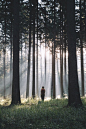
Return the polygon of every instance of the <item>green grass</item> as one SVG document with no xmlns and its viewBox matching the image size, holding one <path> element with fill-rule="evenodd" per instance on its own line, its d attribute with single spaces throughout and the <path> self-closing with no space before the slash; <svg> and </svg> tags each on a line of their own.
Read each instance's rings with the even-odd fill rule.
<svg viewBox="0 0 86 129">
<path fill-rule="evenodd" d="M 66 99 L 58 99 L 42 102 L 40 102 L 36 100 L 29 100 L 26 102 L 20 105 L 9 106 L 5 106 L 1 105 L 0 108 L 0 129 L 86 129 L 86 98 L 82 98 L 82 100 L 84 107 L 82 108 L 66 107 L 68 100 Z"/>
</svg>

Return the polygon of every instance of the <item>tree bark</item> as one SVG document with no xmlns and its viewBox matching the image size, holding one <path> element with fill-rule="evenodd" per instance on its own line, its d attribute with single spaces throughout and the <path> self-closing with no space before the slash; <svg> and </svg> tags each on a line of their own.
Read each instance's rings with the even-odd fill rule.
<svg viewBox="0 0 86 129">
<path fill-rule="evenodd" d="M 82 92 L 82 96 L 84 96 L 84 74 L 83 61 L 83 48 L 82 35 L 82 17 L 81 19 L 82 15 L 81 2 L 81 0 L 80 1 L 80 40 L 81 54 L 81 78 Z"/>
<path fill-rule="evenodd" d="M 20 96 L 20 91 L 19 76 L 19 2 L 21 1 L 17 0 L 14 0 L 13 3 L 13 12 L 14 16 L 13 27 L 13 77 L 12 92 L 12 100 L 11 104 L 16 104 L 21 103 Z"/>
<path fill-rule="evenodd" d="M 5 77 L 6 73 L 5 68 L 5 60 L 6 48 L 6 7 L 7 3 L 6 1 L 5 8 L 5 36 L 4 49 L 3 47 L 4 56 L 3 54 L 4 58 L 3 60 L 4 66 L 4 100 L 6 98 L 5 89 L 6 88 L 5 85 Z"/>
<path fill-rule="evenodd" d="M 12 9 L 13 5 L 13 2 L 11 2 L 11 23 L 10 36 L 10 44 L 11 42 L 10 47 L 10 95 L 12 98 L 12 82 L 13 78 L 12 73 L 13 69 L 12 65 L 13 67 L 13 65 L 12 61 L 13 63 L 12 58 L 12 53 L 13 39 L 13 20 L 12 16 L 13 12 L 13 7 Z"/>
<path fill-rule="evenodd" d="M 30 16 L 29 29 L 29 45 L 28 58 L 28 62 L 27 75 L 27 81 L 26 94 L 26 98 L 29 97 L 29 87 L 30 75 L 30 59 L 31 47 L 31 1 L 30 3 Z"/>
<path fill-rule="evenodd" d="M 4 100 L 6 98 L 5 89 L 6 88 L 5 85 L 5 74 L 6 76 L 5 67 L 5 57 L 6 49 L 4 44 L 3 53 L 3 58 L 4 70 Z"/>
<path fill-rule="evenodd" d="M 55 85 L 55 32 L 56 34 L 55 29 L 55 0 L 54 1 L 54 45 L 53 58 L 53 98 L 56 98 L 56 94 Z"/>
<path fill-rule="evenodd" d="M 33 78 L 32 91 L 32 96 L 34 99 L 35 95 L 35 11 L 33 13 Z M 35 9 L 35 5 L 34 8 Z"/>
<path fill-rule="evenodd" d="M 39 96 L 38 93 L 38 0 L 37 1 L 37 96 Z"/>
<path fill-rule="evenodd" d="M 78 82 L 77 67 L 76 51 L 76 38 L 75 34 L 76 36 L 75 29 L 75 1 L 73 0 L 67 0 L 67 14 L 68 30 L 68 48 L 69 56 L 68 60 L 69 74 L 69 81 L 68 96 L 68 105 L 71 106 L 73 106 L 71 105 L 78 107 L 76 106 L 82 105 L 81 99 L 80 98 L 79 87 Z"/>
<path fill-rule="evenodd" d="M 63 13 L 62 10 L 63 12 L 62 6 L 60 3 L 60 79 L 61 93 L 61 97 L 63 97 Z"/>
</svg>

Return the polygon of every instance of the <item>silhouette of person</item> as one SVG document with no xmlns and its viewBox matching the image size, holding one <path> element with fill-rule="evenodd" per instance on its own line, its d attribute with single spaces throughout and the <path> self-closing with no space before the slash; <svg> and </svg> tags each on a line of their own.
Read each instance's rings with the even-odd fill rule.
<svg viewBox="0 0 86 129">
<path fill-rule="evenodd" d="M 44 100 L 45 94 L 45 90 L 43 85 L 42 87 L 41 92 L 41 98 L 43 102 Z"/>
</svg>

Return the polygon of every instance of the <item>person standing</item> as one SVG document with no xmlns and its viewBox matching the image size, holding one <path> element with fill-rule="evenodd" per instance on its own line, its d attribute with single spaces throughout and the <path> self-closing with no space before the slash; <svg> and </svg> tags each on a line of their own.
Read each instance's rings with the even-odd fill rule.
<svg viewBox="0 0 86 129">
<path fill-rule="evenodd" d="M 45 90 L 43 85 L 42 87 L 41 92 L 41 98 L 43 102 L 44 100 L 45 94 Z"/>
</svg>

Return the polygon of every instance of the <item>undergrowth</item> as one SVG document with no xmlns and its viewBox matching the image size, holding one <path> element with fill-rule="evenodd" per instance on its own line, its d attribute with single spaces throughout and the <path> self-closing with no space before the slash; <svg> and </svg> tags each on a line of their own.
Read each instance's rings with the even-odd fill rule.
<svg viewBox="0 0 86 129">
<path fill-rule="evenodd" d="M 0 105 L 0 129 L 86 129 L 86 98 L 82 98 L 82 102 L 84 106 L 83 108 L 66 107 L 68 100 L 66 99 L 56 99 L 48 101 L 43 102 L 41 101 L 30 99 L 29 101 L 29 99 L 22 104 L 18 105 L 10 106 L 6 106 Z"/>
</svg>

